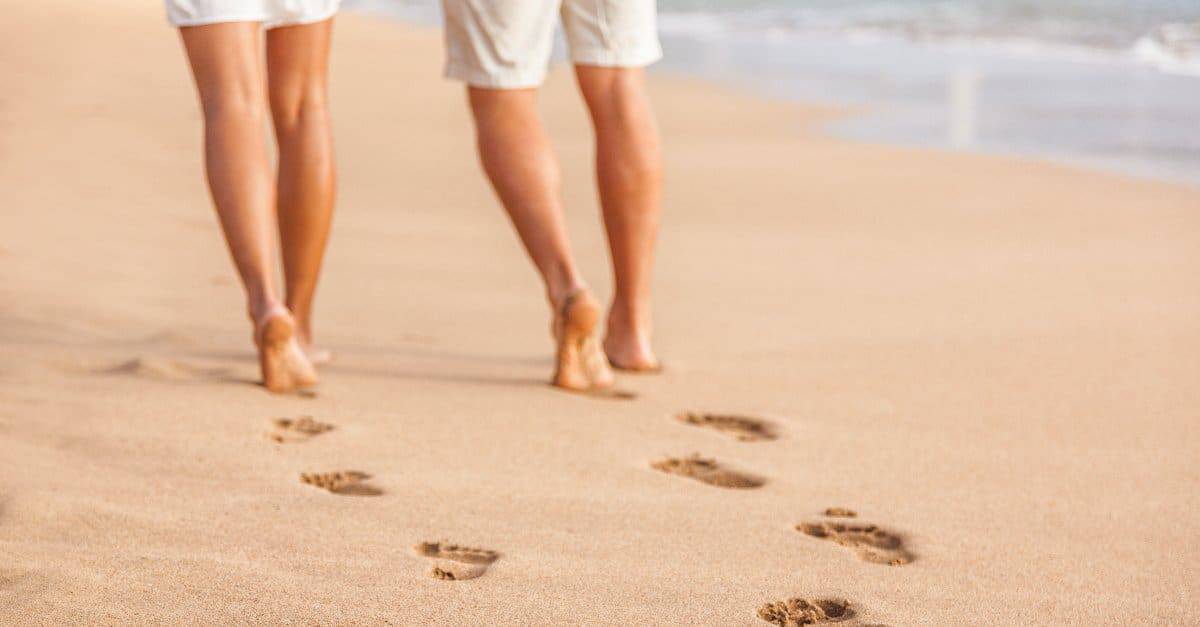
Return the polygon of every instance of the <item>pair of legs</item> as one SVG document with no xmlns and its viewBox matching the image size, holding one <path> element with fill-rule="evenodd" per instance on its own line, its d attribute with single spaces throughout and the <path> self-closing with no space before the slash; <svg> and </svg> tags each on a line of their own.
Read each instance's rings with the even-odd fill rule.
<svg viewBox="0 0 1200 627">
<path fill-rule="evenodd" d="M 326 97 L 326 77 L 333 20 L 276 28 L 266 31 L 266 61 L 264 69 L 260 45 L 261 25 L 254 22 L 231 22 L 180 28 L 203 109 L 205 136 L 205 162 L 209 186 L 231 255 L 246 291 L 249 314 L 254 324 L 265 386 L 278 393 L 316 384 L 316 375 L 310 359 L 312 336 L 312 304 L 331 222 L 335 183 L 332 137 Z M 264 131 L 269 110 L 278 145 L 278 168 L 274 173 Z M 283 300 L 276 285 L 275 245 L 281 243 L 285 283 Z"/>
<path fill-rule="evenodd" d="M 610 248 L 615 287 L 603 343 L 604 355 L 616 368 L 641 371 L 654 370 L 659 365 L 651 347 L 651 289 L 654 246 L 659 223 L 662 170 L 659 132 L 644 88 L 643 71 L 638 68 L 575 65 L 577 80 L 591 117 L 596 139 L 596 173 L 602 210 Z M 467 87 L 476 126 L 478 147 L 485 170 L 543 280 L 559 327 L 574 327 L 583 334 L 589 318 L 597 318 L 594 299 L 588 293 L 571 252 L 560 191 L 561 179 L 559 167 L 537 112 L 535 89 L 491 89 Z M 556 329 L 560 347 L 555 383 L 567 388 L 610 386 L 611 374 L 582 341 L 574 346 Z"/>
</svg>

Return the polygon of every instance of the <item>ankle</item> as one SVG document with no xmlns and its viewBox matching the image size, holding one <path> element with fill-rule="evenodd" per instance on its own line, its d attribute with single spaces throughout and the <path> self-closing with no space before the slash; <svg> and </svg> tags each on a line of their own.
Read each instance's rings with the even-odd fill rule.
<svg viewBox="0 0 1200 627">
<path fill-rule="evenodd" d="M 610 335 L 616 334 L 622 337 L 633 337 L 649 340 L 651 328 L 650 322 L 651 318 L 649 307 L 633 305 L 618 298 L 614 300 L 609 310 L 608 321 L 608 330 Z"/>
<path fill-rule="evenodd" d="M 655 367 L 658 363 L 654 351 L 649 329 L 645 327 L 626 326 L 616 323 L 610 318 L 606 334 L 603 343 L 604 350 L 613 364 L 625 369 L 632 369 L 637 370 Z"/>
<path fill-rule="evenodd" d="M 277 301 L 269 300 L 260 300 L 256 301 L 252 300 L 248 306 L 248 314 L 253 323 L 257 325 L 272 316 L 282 313 L 288 313 L 288 310 L 282 304 Z"/>
<path fill-rule="evenodd" d="M 287 302 L 286 306 L 293 320 L 297 340 L 302 343 L 309 343 L 312 337 L 311 326 L 311 319 L 308 310 L 303 308 L 297 307 Z"/>
<path fill-rule="evenodd" d="M 295 333 L 297 341 L 303 346 L 311 346 L 313 342 L 313 335 L 308 321 L 303 321 L 297 320 L 296 322 Z"/>
<path fill-rule="evenodd" d="M 547 285 L 547 297 L 553 309 L 557 312 L 566 303 L 567 299 L 580 292 L 588 291 L 588 287 L 582 281 L 576 280 L 565 281 L 556 285 Z"/>
</svg>

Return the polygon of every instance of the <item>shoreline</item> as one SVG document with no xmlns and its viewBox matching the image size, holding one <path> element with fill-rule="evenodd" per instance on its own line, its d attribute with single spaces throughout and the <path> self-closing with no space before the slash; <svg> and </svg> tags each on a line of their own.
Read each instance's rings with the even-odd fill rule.
<svg viewBox="0 0 1200 627">
<path fill-rule="evenodd" d="M 1199 76 L 1179 75 L 1117 59 L 1067 55 L 1033 56 L 987 46 L 939 45 L 885 38 L 852 38 L 795 34 L 764 39 L 735 31 L 714 33 L 711 27 L 690 33 L 680 28 L 664 29 L 662 37 L 667 56 L 648 70 L 655 75 L 702 79 L 730 90 L 748 89 L 762 97 L 781 100 L 805 107 L 832 107 L 856 112 L 826 125 L 823 132 L 844 140 L 1029 159 L 1200 188 L 1200 131 L 1200 86 Z M 436 28 L 438 16 L 427 7 L 373 6 L 369 1 L 351 4 L 348 11 L 417 28 Z M 1184 98 L 1170 107 L 1146 110 L 1129 102 L 1125 92 L 1132 89 L 1162 91 L 1161 99 Z M 1037 92 L 1050 88 L 1062 92 L 1043 99 L 1011 96 L 1008 92 Z M 565 63 L 561 41 L 556 42 L 555 65 Z M 1088 108 L 1067 104 L 1083 98 L 1091 100 Z M 835 62 L 821 59 L 837 59 L 847 67 L 837 70 Z"/>
<path fill-rule="evenodd" d="M 12 78 L 0 115 L 0 182 L 9 210 L 1 213 L 0 290 L 0 556 L 0 624 L 270 623 L 763 625 L 758 608 L 784 599 L 849 599 L 858 625 L 1103 624 L 1122 616 L 1160 625 L 1200 621 L 1200 565 L 1178 554 L 1200 531 L 1200 479 L 1196 474 L 1200 293 L 1200 190 L 1028 160 L 842 141 L 814 131 L 829 113 L 693 79 L 648 78 L 664 135 L 667 188 L 656 288 L 656 338 L 667 369 L 660 377 L 618 377 L 633 401 L 590 399 L 550 389 L 549 315 L 538 283 L 477 164 L 463 88 L 441 78 L 436 34 L 348 13 L 337 24 L 330 81 L 340 181 L 337 214 L 317 307 L 317 341 L 335 353 L 315 398 L 273 397 L 260 389 L 242 298 L 204 186 L 199 112 L 179 42 L 156 6 L 130 0 L 95 6 L 56 0 L 31 5 L 2 0 L 15 20 L 0 27 L 18 56 L 0 57 L 0 72 Z M 568 221 L 582 270 L 602 300 L 609 295 L 609 268 L 594 190 L 590 125 L 569 73 L 555 67 L 538 102 L 562 165 Z M 809 532 L 829 508 L 848 508 L 902 540 L 894 567 Z M 774 437 L 750 441 L 675 417 L 686 412 L 739 415 L 767 424 Z M 695 453 L 749 479 L 727 489 L 665 471 Z M 470 548 L 463 580 L 445 579 L 444 541 Z M 280 431 L 280 420 L 307 417 L 333 429 L 308 435 Z M 357 473 L 371 475 L 350 494 L 316 487 Z"/>
</svg>

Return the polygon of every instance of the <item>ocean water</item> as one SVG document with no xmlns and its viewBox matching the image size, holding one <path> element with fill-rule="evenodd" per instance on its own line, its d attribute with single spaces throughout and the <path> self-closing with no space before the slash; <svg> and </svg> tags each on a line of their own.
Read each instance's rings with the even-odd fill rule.
<svg viewBox="0 0 1200 627">
<path fill-rule="evenodd" d="M 1122 172 L 1138 176 L 1200 184 L 1200 0 L 659 0 L 659 26 L 666 57 L 654 70 L 703 77 L 774 96 L 822 104 L 851 106 L 864 113 L 830 123 L 827 132 L 848 138 L 963 150 L 1022 155 Z M 441 12 L 437 0 L 344 0 L 347 8 L 428 24 L 438 23 Z"/>
<path fill-rule="evenodd" d="M 1023 54 L 1134 61 L 1167 72 L 1200 76 L 1200 0 L 660 0 L 661 28 L 665 33 L 712 37 L 723 35 L 748 34 L 774 39 L 793 37 L 835 37 L 864 44 L 888 40 L 933 45 L 957 45 Z"/>
</svg>

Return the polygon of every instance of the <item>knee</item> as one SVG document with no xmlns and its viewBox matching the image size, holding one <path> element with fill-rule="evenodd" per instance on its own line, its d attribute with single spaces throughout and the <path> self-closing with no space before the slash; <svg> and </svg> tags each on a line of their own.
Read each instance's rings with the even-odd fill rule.
<svg viewBox="0 0 1200 627">
<path fill-rule="evenodd" d="M 533 90 L 511 90 L 468 87 L 468 101 L 477 132 L 480 136 L 502 136 L 508 134 L 526 134 L 531 130 L 541 126 Z"/>
<path fill-rule="evenodd" d="M 307 85 L 301 88 L 285 90 L 272 91 L 270 101 L 272 117 L 277 130 L 283 132 L 300 127 L 306 120 L 324 120 L 328 114 L 328 108 L 326 91 L 322 85 Z"/>
<path fill-rule="evenodd" d="M 601 80 L 589 81 L 584 89 L 584 94 L 596 123 L 618 129 L 636 130 L 639 123 L 652 115 L 648 97 L 640 73 L 625 69 L 618 69 Z"/>
<path fill-rule="evenodd" d="M 250 81 L 227 85 L 202 95 L 202 106 L 205 119 L 210 122 L 248 121 L 261 124 L 265 116 L 266 102 L 261 89 L 254 86 Z"/>
</svg>

